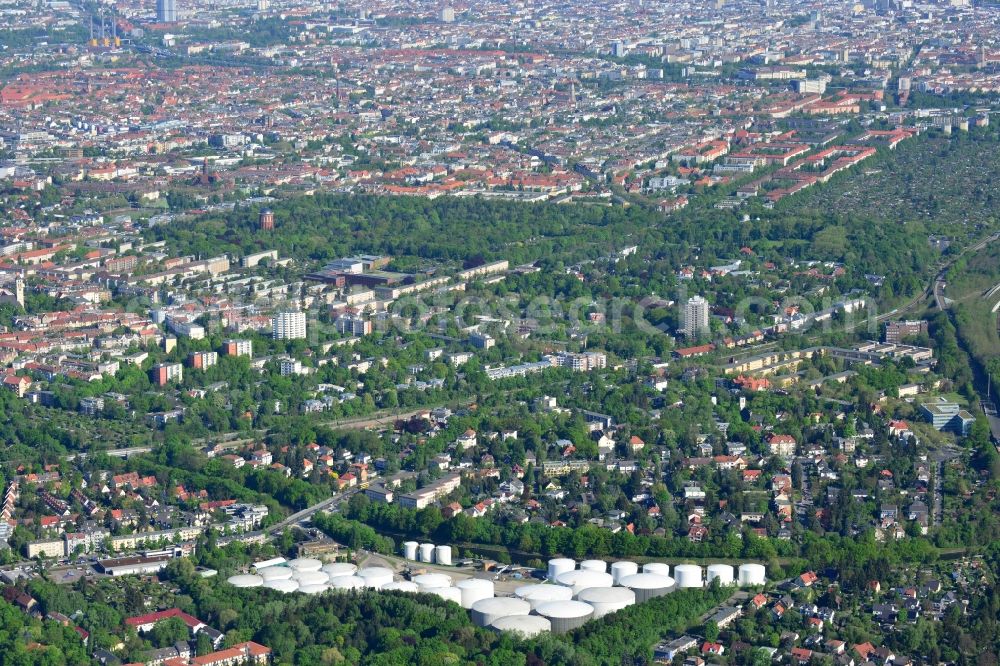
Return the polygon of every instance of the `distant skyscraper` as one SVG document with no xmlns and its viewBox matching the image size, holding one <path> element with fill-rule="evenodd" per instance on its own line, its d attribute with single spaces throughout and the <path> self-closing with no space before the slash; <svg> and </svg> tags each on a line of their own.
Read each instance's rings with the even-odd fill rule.
<svg viewBox="0 0 1000 666">
<path fill-rule="evenodd" d="M 157 0 L 156 5 L 156 18 L 158 23 L 172 23 L 177 22 L 176 0 Z"/>
<path fill-rule="evenodd" d="M 450 23 L 455 21 L 455 12 L 453 8 L 449 6 L 443 7 L 440 12 L 440 21 L 446 23 Z"/>
<path fill-rule="evenodd" d="M 683 318 L 681 332 L 686 336 L 690 338 L 695 338 L 707 333 L 709 329 L 709 307 L 707 302 L 702 296 L 694 296 L 687 301 L 684 307 Z"/>
</svg>

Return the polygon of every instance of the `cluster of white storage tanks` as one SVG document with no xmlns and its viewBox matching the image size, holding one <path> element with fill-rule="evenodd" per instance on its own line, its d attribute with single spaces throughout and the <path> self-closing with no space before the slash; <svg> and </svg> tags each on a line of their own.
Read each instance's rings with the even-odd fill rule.
<svg viewBox="0 0 1000 666">
<path fill-rule="evenodd" d="M 289 562 L 277 559 L 255 564 L 256 574 L 235 575 L 228 580 L 236 587 L 267 587 L 285 592 L 319 593 L 328 590 L 372 589 L 433 594 L 470 610 L 473 621 L 479 626 L 530 637 L 546 631 L 565 634 L 589 621 L 682 588 L 698 588 L 718 580 L 721 585 L 759 586 L 766 584 L 766 571 L 763 565 L 748 562 L 736 568 L 726 564 L 713 564 L 704 569 L 698 565 L 678 564 L 672 569 L 665 563 L 647 563 L 640 568 L 636 563 L 625 561 L 610 563 L 600 559 L 585 560 L 579 564 L 568 558 L 553 558 L 548 562 L 547 583 L 518 586 L 513 597 L 496 597 L 494 583 L 489 579 L 468 578 L 453 584 L 452 576 L 437 572 L 419 574 L 410 581 L 395 581 L 392 569 L 381 567 L 360 568 L 348 563 L 323 564 L 316 559 L 300 558 Z M 406 559 L 451 564 L 451 547 L 411 542 L 403 544 Z"/>
<path fill-rule="evenodd" d="M 475 604 L 472 618 L 481 626 L 490 626 L 497 630 L 531 636 L 546 631 L 561 633 L 573 630 L 586 622 L 669 593 L 680 588 L 698 588 L 718 580 L 721 585 L 753 586 L 766 584 L 765 567 L 759 564 L 744 564 L 738 568 L 725 564 L 712 564 L 705 568 L 691 564 L 681 564 L 672 568 L 664 563 L 647 563 L 640 568 L 635 562 L 620 561 L 609 564 L 602 560 L 584 560 L 579 566 L 570 558 L 554 558 L 548 561 L 547 583 L 523 585 L 515 590 L 515 598 L 523 603 L 517 604 L 501 599 Z"/>
<path fill-rule="evenodd" d="M 330 563 L 324 565 L 321 561 L 310 558 L 299 558 L 287 562 L 281 558 L 255 563 L 256 574 L 243 574 L 230 577 L 227 582 L 237 587 L 264 587 L 286 593 L 299 592 L 310 594 L 318 594 L 331 589 L 339 590 L 362 589 L 399 589 L 410 590 L 410 584 L 403 585 L 394 582 L 394 574 L 391 569 L 380 567 L 371 567 L 359 570 L 355 565 L 348 563 Z M 417 591 L 418 586 L 413 583 L 413 591 Z M 450 584 L 450 577 L 444 577 Z"/>
<path fill-rule="evenodd" d="M 415 541 L 408 541 L 403 543 L 403 554 L 405 559 L 411 561 L 417 561 L 425 563 L 435 563 L 446 566 L 452 565 L 452 551 L 450 546 L 444 545 L 436 545 L 432 543 L 419 543 Z"/>
</svg>

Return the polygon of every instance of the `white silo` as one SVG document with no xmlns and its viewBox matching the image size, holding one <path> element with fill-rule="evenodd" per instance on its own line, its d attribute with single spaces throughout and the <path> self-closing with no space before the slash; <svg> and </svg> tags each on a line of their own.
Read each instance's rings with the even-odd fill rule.
<svg viewBox="0 0 1000 666">
<path fill-rule="evenodd" d="M 297 581 L 289 579 L 276 579 L 274 580 L 266 581 L 263 586 L 263 587 L 276 590 L 283 593 L 287 593 L 296 592 L 299 588 L 299 584 Z"/>
<path fill-rule="evenodd" d="M 339 576 L 331 579 L 330 586 L 331 589 L 340 591 L 349 590 L 362 589 L 366 587 L 366 580 L 358 576 L 351 575 L 349 576 Z"/>
<path fill-rule="evenodd" d="M 324 571 L 304 571 L 302 572 L 297 572 L 293 579 L 298 583 L 299 586 L 310 585 L 321 585 L 329 583 L 329 577 Z"/>
<path fill-rule="evenodd" d="M 319 584 L 315 585 L 301 585 L 298 591 L 305 594 L 320 594 L 330 589 L 329 585 L 323 584 Z"/>
<path fill-rule="evenodd" d="M 739 566 L 739 585 L 744 587 L 749 586 L 761 586 L 766 584 L 766 570 L 764 565 L 753 563 L 746 563 Z"/>
<path fill-rule="evenodd" d="M 337 577 L 348 576 L 352 576 L 356 574 L 358 567 L 354 564 L 343 562 L 337 563 L 330 563 L 323 566 L 321 570 L 325 572 L 331 580 Z"/>
<path fill-rule="evenodd" d="M 610 574 L 593 571 L 581 570 L 576 570 L 560 574 L 556 581 L 559 584 L 572 588 L 574 596 L 584 589 L 596 587 L 611 587 L 613 584 L 613 580 Z"/>
<path fill-rule="evenodd" d="M 638 573 L 638 566 L 636 563 L 627 561 L 618 561 L 611 564 L 611 574 L 615 585 L 618 585 L 622 577 Z"/>
<path fill-rule="evenodd" d="M 735 580 L 734 573 L 734 569 L 731 565 L 721 564 L 710 564 L 706 570 L 706 585 L 710 585 L 714 579 L 718 579 L 720 585 L 725 586 L 733 585 Z"/>
<path fill-rule="evenodd" d="M 635 604 L 636 596 L 634 591 L 625 587 L 609 587 L 607 588 L 590 588 L 583 590 L 577 595 L 577 599 L 591 605 L 594 609 L 594 619 L 599 618 Z"/>
<path fill-rule="evenodd" d="M 366 586 L 373 589 L 379 589 L 384 585 L 393 582 L 393 573 L 391 569 L 380 567 L 369 567 L 358 571 L 358 576 L 365 580 Z"/>
<path fill-rule="evenodd" d="M 408 541 L 403 543 L 403 548 L 404 558 L 407 560 L 413 561 L 417 560 L 417 553 L 419 544 L 415 541 Z"/>
<path fill-rule="evenodd" d="M 450 546 L 444 545 L 438 545 L 435 549 L 435 560 L 438 565 L 450 566 L 452 563 L 452 550 Z"/>
<path fill-rule="evenodd" d="M 288 565 L 293 571 L 320 571 L 323 565 L 320 560 L 311 558 L 298 558 L 289 562 Z"/>
<path fill-rule="evenodd" d="M 555 582 L 558 576 L 569 571 L 573 571 L 576 567 L 576 564 L 574 560 L 566 558 L 555 558 L 548 561 L 548 579 Z"/>
<path fill-rule="evenodd" d="M 530 584 L 515 588 L 515 596 L 529 602 L 533 609 L 542 604 L 554 601 L 566 601 L 572 599 L 573 593 L 571 588 L 560 585 L 546 584 Z"/>
<path fill-rule="evenodd" d="M 243 574 L 241 575 L 235 575 L 227 579 L 227 582 L 232 585 L 239 588 L 244 588 L 261 587 L 264 583 L 264 579 L 258 575 Z"/>
<path fill-rule="evenodd" d="M 679 588 L 697 588 L 703 586 L 702 571 L 701 566 L 690 564 L 681 564 L 674 567 L 674 577 Z"/>
<path fill-rule="evenodd" d="M 471 618 L 478 627 L 487 627 L 501 618 L 529 614 L 531 610 L 530 604 L 520 599 L 508 597 L 494 597 L 476 602 L 471 609 Z"/>
<path fill-rule="evenodd" d="M 412 581 L 417 584 L 422 591 L 434 588 L 445 587 L 449 587 L 452 582 L 451 577 L 445 574 L 437 573 L 425 573 L 413 577 Z"/>
<path fill-rule="evenodd" d="M 675 589 L 675 582 L 673 578 L 652 573 L 640 573 L 624 577 L 619 581 L 622 586 L 627 587 L 635 592 L 637 603 L 642 603 L 650 599 L 670 593 Z"/>
<path fill-rule="evenodd" d="M 510 616 L 498 619 L 490 625 L 493 629 L 503 632 L 513 634 L 525 639 L 534 637 L 542 633 L 551 631 L 551 622 L 546 618 L 536 615 L 519 615 L 515 616 Z"/>
<path fill-rule="evenodd" d="M 471 609 L 476 602 L 493 597 L 495 592 L 493 582 L 489 580 L 483 579 L 470 578 L 457 582 L 455 587 L 461 591 L 462 599 L 461 604 L 463 608 Z"/>
<path fill-rule="evenodd" d="M 382 586 L 381 591 L 396 591 L 414 593 L 421 591 L 419 585 L 411 581 L 396 581 Z"/>
<path fill-rule="evenodd" d="M 586 602 L 572 601 L 563 601 L 551 602 L 538 606 L 534 611 L 539 615 L 546 618 L 551 622 L 552 632 L 556 634 L 566 633 L 581 626 L 594 616 L 594 608 Z"/>
<path fill-rule="evenodd" d="M 606 573 L 608 569 L 607 561 L 596 559 L 582 561 L 579 568 L 582 570 L 594 571 L 602 573 Z"/>
<path fill-rule="evenodd" d="M 447 601 L 451 601 L 457 604 L 461 605 L 462 594 L 460 590 L 454 587 L 448 587 L 432 588 L 423 591 L 426 593 L 436 595 Z"/>
<path fill-rule="evenodd" d="M 642 570 L 643 573 L 650 573 L 665 576 L 670 576 L 670 569 L 668 565 L 664 563 L 648 563 L 643 565 Z"/>
<path fill-rule="evenodd" d="M 277 580 L 284 580 L 291 579 L 295 572 L 291 569 L 281 566 L 274 566 L 260 569 L 258 574 L 264 581 Z"/>
<path fill-rule="evenodd" d="M 424 543 L 419 545 L 419 558 L 421 562 L 428 563 L 432 563 L 433 561 L 435 546 L 431 543 Z"/>
</svg>

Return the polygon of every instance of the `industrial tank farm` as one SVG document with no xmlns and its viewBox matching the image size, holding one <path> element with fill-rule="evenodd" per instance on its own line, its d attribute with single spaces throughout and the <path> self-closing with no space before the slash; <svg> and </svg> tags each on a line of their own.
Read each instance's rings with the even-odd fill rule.
<svg viewBox="0 0 1000 666">
<path fill-rule="evenodd" d="M 276 559 L 254 565 L 255 574 L 234 575 L 226 581 L 237 587 L 265 587 L 284 593 L 318 594 L 370 590 L 432 594 L 468 609 L 474 624 L 501 632 L 530 638 L 544 632 L 566 633 L 590 621 L 683 588 L 699 588 L 717 581 L 719 585 L 761 586 L 766 584 L 766 568 L 761 564 L 745 563 L 737 567 L 719 562 L 703 568 L 694 564 L 679 564 L 672 568 L 664 563 L 652 562 L 641 565 L 628 561 L 585 560 L 579 563 L 569 558 L 554 558 L 548 561 L 545 583 L 525 583 L 513 590 L 513 596 L 498 596 L 494 581 L 488 578 L 462 577 L 461 569 L 455 569 L 459 580 L 446 573 L 425 570 L 408 580 L 398 579 L 392 569 L 380 566 L 361 568 L 349 563 L 322 564 L 318 559 L 302 558 L 287 561 Z M 411 541 L 403 544 L 402 551 L 406 560 L 418 562 L 432 560 L 443 566 L 451 566 L 451 547 Z"/>
</svg>

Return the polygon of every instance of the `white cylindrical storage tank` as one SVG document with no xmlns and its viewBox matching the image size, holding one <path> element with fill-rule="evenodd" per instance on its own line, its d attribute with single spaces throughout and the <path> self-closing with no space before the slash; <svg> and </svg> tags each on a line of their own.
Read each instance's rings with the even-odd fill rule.
<svg viewBox="0 0 1000 666">
<path fill-rule="evenodd" d="M 267 568 L 261 569 L 258 574 L 264 581 L 277 580 L 284 580 L 291 579 L 295 573 L 293 570 L 286 567 L 278 566 L 273 566 Z"/>
<path fill-rule="evenodd" d="M 418 584 L 411 581 L 396 581 L 385 585 L 380 589 L 383 591 L 396 591 L 414 593 L 421 591 L 421 590 Z"/>
<path fill-rule="evenodd" d="M 330 589 L 328 585 L 324 584 L 311 584 L 309 585 L 300 585 L 299 589 L 298 591 L 305 594 L 320 594 Z"/>
<path fill-rule="evenodd" d="M 531 610 L 530 604 L 524 600 L 508 597 L 494 597 L 476 602 L 471 609 L 471 618 L 478 627 L 487 627 L 502 618 L 529 614 Z"/>
<path fill-rule="evenodd" d="M 516 588 L 515 593 L 517 597 L 529 602 L 533 610 L 542 604 L 554 601 L 567 601 L 572 599 L 573 593 L 571 588 L 560 585 L 544 584 L 530 584 Z"/>
<path fill-rule="evenodd" d="M 362 589 L 366 587 L 366 580 L 360 577 L 351 575 L 353 576 L 341 576 L 331 579 L 330 588 L 336 590 L 345 590 Z"/>
<path fill-rule="evenodd" d="M 475 603 L 481 600 L 494 597 L 494 584 L 491 580 L 471 578 L 457 582 L 455 587 L 461 591 L 462 599 L 461 604 L 463 608 L 471 609 Z"/>
<path fill-rule="evenodd" d="M 766 570 L 763 564 L 747 563 L 739 566 L 739 586 L 761 586 L 766 584 Z"/>
<path fill-rule="evenodd" d="M 558 634 L 566 633 L 581 626 L 594 616 L 594 607 L 582 601 L 570 601 L 563 601 L 551 602 L 538 606 L 534 611 L 539 615 L 548 619 L 551 623 L 551 629 L 553 633 Z"/>
<path fill-rule="evenodd" d="M 642 603 L 650 599 L 670 593 L 675 589 L 675 582 L 673 578 L 651 573 L 641 573 L 623 577 L 619 582 L 621 586 L 627 587 L 635 592 L 637 603 Z"/>
<path fill-rule="evenodd" d="M 358 576 L 365 580 L 366 586 L 373 589 L 379 589 L 384 585 L 393 582 L 393 570 L 383 567 L 372 567 L 359 570 Z"/>
<path fill-rule="evenodd" d="M 461 605 L 462 594 L 460 590 L 454 587 L 440 587 L 423 590 L 423 592 L 436 595 L 447 601 L 451 601 L 457 604 Z"/>
<path fill-rule="evenodd" d="M 594 571 L 602 573 L 606 573 L 608 569 L 607 561 L 596 559 L 582 561 L 579 568 L 582 570 Z"/>
<path fill-rule="evenodd" d="M 425 590 L 433 588 L 446 587 L 451 586 L 452 581 L 451 577 L 445 574 L 437 573 L 425 573 L 413 577 L 412 582 L 416 583 L 421 590 Z"/>
<path fill-rule="evenodd" d="M 532 638 L 542 633 L 551 631 L 551 622 L 546 618 L 536 615 L 518 615 L 516 616 L 509 616 L 495 621 L 490 626 L 496 630 L 517 635 L 522 638 Z"/>
<path fill-rule="evenodd" d="M 636 596 L 634 591 L 625 587 L 609 587 L 607 588 L 590 588 L 583 590 L 577 595 L 577 599 L 591 605 L 594 609 L 594 619 L 598 618 L 635 604 Z"/>
<path fill-rule="evenodd" d="M 264 587 L 276 590 L 283 593 L 288 593 L 295 592 L 299 589 L 299 585 L 297 581 L 289 579 L 278 579 L 274 580 L 266 581 L 263 586 Z"/>
<path fill-rule="evenodd" d="M 560 575 L 557 579 L 556 583 L 572 588 L 574 596 L 584 589 L 599 587 L 611 587 L 613 584 L 613 580 L 610 574 L 593 571 L 580 570 L 566 572 Z"/>
<path fill-rule="evenodd" d="M 227 582 L 232 585 L 239 588 L 244 588 L 261 587 L 264 583 L 264 579 L 258 575 L 243 574 L 241 575 L 235 575 L 227 579 Z"/>
<path fill-rule="evenodd" d="M 292 560 L 288 564 L 288 566 L 295 571 L 320 571 L 323 565 L 320 560 L 311 558 L 300 558 Z"/>
<path fill-rule="evenodd" d="M 670 576 L 670 569 L 668 565 L 664 563 L 657 563 L 648 563 L 643 565 L 642 570 L 643 573 L 650 573 L 665 576 Z"/>
<path fill-rule="evenodd" d="M 712 564 L 707 567 L 706 572 L 706 585 L 710 585 L 714 579 L 718 579 L 720 585 L 725 586 L 733 585 L 735 580 L 734 575 L 734 569 L 731 565 L 721 564 Z"/>
<path fill-rule="evenodd" d="M 408 541 L 403 543 L 403 549 L 404 559 L 414 561 L 417 559 L 417 553 L 419 544 L 414 541 Z"/>
<path fill-rule="evenodd" d="M 331 580 L 334 578 L 344 576 L 352 576 L 356 574 L 357 570 L 357 566 L 353 564 L 341 562 L 342 563 L 330 563 L 323 566 L 321 570 L 325 572 Z"/>
<path fill-rule="evenodd" d="M 419 545 L 419 561 L 426 563 L 432 563 L 434 554 L 435 546 L 431 543 L 424 543 Z"/>
<path fill-rule="evenodd" d="M 615 585 L 620 584 L 620 578 L 638 573 L 638 566 L 635 562 L 621 561 L 612 563 L 611 568 L 611 574 Z"/>
<path fill-rule="evenodd" d="M 304 571 L 295 573 L 294 579 L 300 586 L 311 585 L 320 585 L 327 584 L 330 580 L 328 575 L 322 571 Z"/>
<path fill-rule="evenodd" d="M 548 579 L 555 582 L 558 576 L 569 571 L 573 571 L 576 567 L 576 564 L 574 560 L 566 558 L 555 558 L 548 561 Z"/>
<path fill-rule="evenodd" d="M 435 547 L 435 560 L 437 564 L 448 566 L 452 565 L 452 550 L 450 546 L 444 545 L 440 545 Z"/>
<path fill-rule="evenodd" d="M 674 578 L 679 588 L 697 588 L 703 586 L 702 573 L 701 567 L 697 565 L 687 564 L 681 564 L 674 567 Z"/>
</svg>

